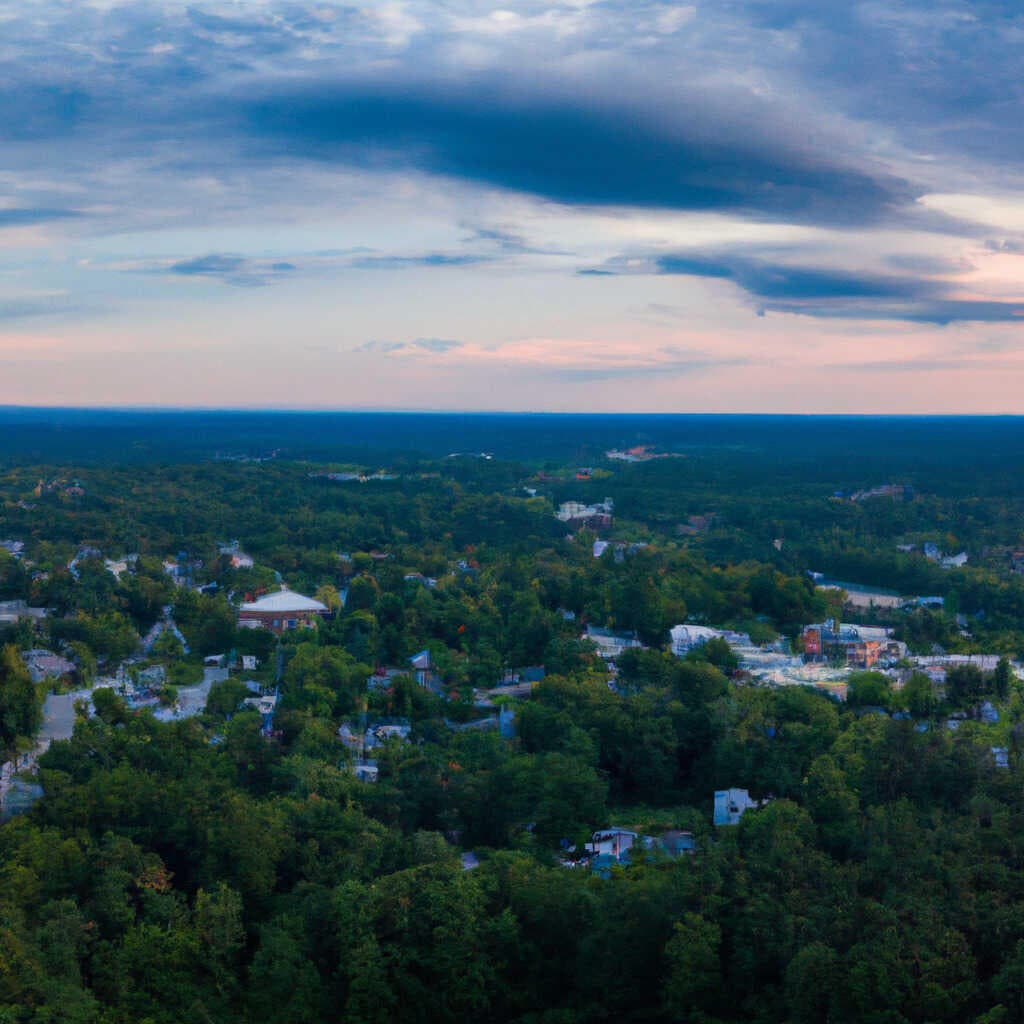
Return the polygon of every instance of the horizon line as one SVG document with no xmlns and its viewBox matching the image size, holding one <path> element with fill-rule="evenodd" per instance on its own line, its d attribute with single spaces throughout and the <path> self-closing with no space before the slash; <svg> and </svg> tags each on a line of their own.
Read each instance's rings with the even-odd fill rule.
<svg viewBox="0 0 1024 1024">
<path fill-rule="evenodd" d="M 492 416 L 636 417 L 691 418 L 766 417 L 785 419 L 817 418 L 878 419 L 1024 419 L 1024 412 L 959 412 L 937 411 L 928 412 L 720 411 L 715 412 L 626 410 L 489 409 L 477 408 L 453 409 L 412 407 L 254 406 L 90 404 L 86 405 L 0 403 L 0 412 L 150 413 L 154 414 L 193 413 L 297 415 L 361 415 Z"/>
</svg>

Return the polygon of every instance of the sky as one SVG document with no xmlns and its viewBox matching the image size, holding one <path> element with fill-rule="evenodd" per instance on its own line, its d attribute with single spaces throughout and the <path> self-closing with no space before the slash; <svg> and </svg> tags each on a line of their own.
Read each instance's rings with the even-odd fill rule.
<svg viewBox="0 0 1024 1024">
<path fill-rule="evenodd" d="M 122 2 L 118 0 L 0 0 L 0 404 L 648 412 L 1024 413 L 1024 6 L 1008 0 L 865 0 L 725 0 L 688 4 L 641 0 L 522 0 L 504 5 L 473 0 Z"/>
</svg>

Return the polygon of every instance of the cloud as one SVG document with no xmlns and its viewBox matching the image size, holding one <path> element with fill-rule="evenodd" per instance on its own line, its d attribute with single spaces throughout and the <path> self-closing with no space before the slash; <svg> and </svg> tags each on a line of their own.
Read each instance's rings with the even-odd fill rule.
<svg viewBox="0 0 1024 1024">
<path fill-rule="evenodd" d="M 196 257 L 171 264 L 168 268 L 169 273 L 185 276 L 222 276 L 234 274 L 242 270 L 246 265 L 247 261 L 242 257 L 223 254 L 210 254 L 204 256 Z"/>
<path fill-rule="evenodd" d="M 71 209 L 40 207 L 33 208 L 17 207 L 0 207 L 0 228 L 33 226 L 49 222 L 69 219 L 80 216 L 79 212 Z"/>
<path fill-rule="evenodd" d="M 506 11 L 477 0 L 349 0 L 345 2 L 106 0 L 0 2 L 0 73 L 5 81 L 0 199 L 1 274 L 41 289 L 69 289 L 68 311 L 97 295 L 139 316 L 138 334 L 155 340 L 175 328 L 144 317 L 171 293 L 187 315 L 208 319 L 212 284 L 245 289 L 299 278 L 311 336 L 345 303 L 352 313 L 349 340 L 451 332 L 477 341 L 430 349 L 430 338 L 366 343 L 361 351 L 407 355 L 410 375 L 427 365 L 501 367 L 509 360 L 540 379 L 589 380 L 706 372 L 736 315 L 759 344 L 781 350 L 785 332 L 889 336 L 892 323 L 1018 323 L 1019 272 L 1013 257 L 1024 250 L 1024 9 L 999 0 L 871 0 L 853 5 L 804 0 L 730 0 L 684 8 L 673 0 L 522 0 Z M 705 306 L 699 318 L 709 351 L 636 353 L 628 309 L 676 302 L 686 276 L 727 300 Z M 607 350 L 552 341 L 506 346 L 506 333 L 590 332 L 598 322 L 606 332 Z M 257 314 L 248 297 L 224 290 L 217 304 L 233 322 Z M 15 298 L 0 316 L 46 316 L 46 301 Z M 585 261 L 588 275 L 638 275 L 620 287 L 568 278 Z M 802 324 L 748 320 L 743 308 L 818 319 Z M 646 341 L 689 329 L 661 312 Z M 396 272 L 436 268 L 429 289 L 415 289 Z M 71 260 L 50 239 L 64 229 Z M 881 325 L 825 325 L 825 320 L 881 321 Z M 127 264 L 120 245 L 150 256 Z M 125 271 L 151 273 L 141 290 Z M 608 259 L 634 245 L 639 255 Z"/>
<path fill-rule="evenodd" d="M 660 349 L 651 361 L 620 365 L 571 366 L 557 367 L 551 371 L 551 375 L 572 382 L 582 383 L 615 380 L 628 380 L 648 377 L 669 378 L 711 372 L 717 370 L 755 365 L 755 360 L 747 357 L 717 357 L 708 353 L 697 353 L 673 357 L 669 349 Z"/>
<path fill-rule="evenodd" d="M 842 224 L 876 220 L 910 202 L 917 195 L 908 183 L 754 133 L 743 114 L 731 130 L 717 129 L 695 100 L 683 99 L 671 118 L 649 104 L 617 105 L 588 101 L 585 96 L 506 90 L 485 81 L 442 86 L 425 81 L 398 86 L 384 82 L 317 84 L 304 90 L 280 88 L 248 107 L 247 130 L 270 145 L 312 158 L 376 168 L 415 170 L 536 196 L 566 204 L 732 212 L 791 221 Z"/>
<path fill-rule="evenodd" d="M 349 265 L 355 268 L 371 270 L 390 270 L 423 267 L 451 267 L 468 266 L 479 263 L 490 262 L 490 258 L 482 255 L 433 252 L 413 255 L 374 255 L 358 256 L 350 261 Z"/>
<path fill-rule="evenodd" d="M 890 255 L 885 258 L 886 264 L 898 270 L 925 275 L 954 275 L 968 273 L 977 268 L 967 260 L 960 258 L 951 258 L 944 256 L 928 254 L 916 254 L 899 253 Z"/>
<path fill-rule="evenodd" d="M 1024 241 L 1003 238 L 1003 239 L 988 239 L 985 244 L 988 251 L 999 253 L 1017 255 L 1024 254 Z"/>
<path fill-rule="evenodd" d="M 10 298 L 0 298 L 0 322 L 68 316 L 80 316 L 97 312 L 97 308 L 74 300 L 64 294 L 57 295 L 38 295 Z"/>
<path fill-rule="evenodd" d="M 952 297 L 950 282 L 939 278 L 840 270 L 773 261 L 734 253 L 715 254 L 685 253 L 618 257 L 597 268 L 587 269 L 583 273 L 678 275 L 730 281 L 755 300 L 759 314 L 774 312 L 833 319 L 872 320 L 893 320 L 944 325 L 954 322 L 1016 322 L 1024 318 L 1024 303 Z M 970 269 L 957 264 L 958 273 Z M 949 268 L 949 264 L 936 264 L 936 268 Z"/>
<path fill-rule="evenodd" d="M 763 310 L 832 319 L 865 320 L 887 320 L 944 326 L 954 323 L 1024 323 L 1024 303 L 976 300 L 932 299 L 928 300 L 911 300 L 887 303 L 837 303 L 829 305 L 810 306 L 806 304 L 775 302 L 763 305 Z"/>
<path fill-rule="evenodd" d="M 175 262 L 160 269 L 165 273 L 178 276 L 214 279 L 238 287 L 258 287 L 266 285 L 283 276 L 288 276 L 297 269 L 292 263 L 280 261 L 268 262 L 253 261 L 238 255 L 218 253 L 212 253 Z"/>
<path fill-rule="evenodd" d="M 353 350 L 359 353 L 379 353 L 383 354 L 404 353 L 433 353 L 437 354 L 449 352 L 463 347 L 463 342 L 449 339 L 433 338 L 418 338 L 411 341 L 402 342 L 370 341 L 359 346 Z"/>
<path fill-rule="evenodd" d="M 646 377 L 678 377 L 713 371 L 722 368 L 753 365 L 754 359 L 746 353 L 722 353 L 677 345 L 619 344 L 584 338 L 520 338 L 497 344 L 483 344 L 421 337 L 409 342 L 371 341 L 356 348 L 354 352 L 411 357 L 432 353 L 436 358 L 430 361 L 431 368 L 458 373 L 482 373 L 488 376 L 510 373 L 532 375 L 537 379 L 575 383 L 638 379 Z"/>
</svg>

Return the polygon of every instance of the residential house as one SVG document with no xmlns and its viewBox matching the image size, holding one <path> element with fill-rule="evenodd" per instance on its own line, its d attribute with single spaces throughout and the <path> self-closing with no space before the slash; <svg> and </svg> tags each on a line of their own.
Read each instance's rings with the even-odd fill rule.
<svg viewBox="0 0 1024 1024">
<path fill-rule="evenodd" d="M 15 624 L 24 619 L 28 619 L 38 623 L 48 615 L 48 610 L 43 607 L 29 606 L 25 600 L 0 601 L 0 626 Z"/>
<path fill-rule="evenodd" d="M 427 576 L 419 572 L 413 572 L 404 575 L 404 581 L 408 583 L 416 583 L 428 589 L 433 589 L 437 587 L 438 579 Z"/>
<path fill-rule="evenodd" d="M 944 555 L 935 542 L 925 542 L 922 548 L 925 557 L 930 560 L 938 563 L 942 568 L 949 569 L 963 567 L 968 561 L 968 556 L 967 552 L 961 552 L 955 555 Z"/>
<path fill-rule="evenodd" d="M 240 544 L 239 540 L 235 539 L 218 546 L 218 555 L 229 557 L 233 568 L 240 569 L 248 569 L 253 567 L 254 561 L 252 557 L 241 550 Z"/>
<path fill-rule="evenodd" d="M 272 715 L 276 709 L 278 698 L 276 694 L 271 694 L 244 698 L 242 706 L 255 710 L 263 716 Z"/>
<path fill-rule="evenodd" d="M 626 632 L 617 632 L 588 625 L 586 631 L 580 639 L 589 640 L 596 645 L 598 654 L 607 661 L 614 661 L 627 649 L 644 647 L 635 634 Z"/>
<path fill-rule="evenodd" d="M 592 858 L 604 856 L 609 856 L 618 863 L 625 859 L 627 854 L 640 839 L 639 834 L 631 830 L 616 828 L 610 828 L 594 832 L 587 847 L 588 851 Z"/>
<path fill-rule="evenodd" d="M 110 572 L 113 576 L 115 580 L 120 580 L 123 574 L 133 565 L 138 561 L 138 555 L 125 555 L 124 558 L 103 558 L 103 568 Z"/>
<path fill-rule="evenodd" d="M 676 527 L 676 533 L 681 536 L 696 536 L 708 531 L 713 524 L 716 517 L 715 512 L 702 515 L 691 515 L 685 524 L 678 524 Z"/>
<path fill-rule="evenodd" d="M 16 559 L 21 559 L 24 554 L 25 546 L 24 542 L 18 540 L 9 539 L 0 541 L 0 550 L 6 551 L 10 555 Z"/>
<path fill-rule="evenodd" d="M 367 680 L 367 688 L 371 690 L 385 690 L 390 688 L 396 678 L 412 676 L 408 669 L 402 668 L 378 666 Z"/>
<path fill-rule="evenodd" d="M 685 855 L 693 855 L 696 851 L 696 843 L 692 831 L 670 830 L 653 839 L 650 844 L 652 848 L 661 850 L 670 856 L 677 857 Z"/>
<path fill-rule="evenodd" d="M 370 760 L 359 760 L 351 769 L 357 780 L 358 781 L 368 783 L 377 783 L 379 776 L 379 769 L 376 761 Z"/>
<path fill-rule="evenodd" d="M 408 660 L 413 670 L 413 676 L 417 684 L 427 689 L 439 692 L 441 681 L 435 672 L 429 649 L 423 649 Z"/>
<path fill-rule="evenodd" d="M 714 795 L 714 825 L 719 826 L 729 826 L 738 824 L 743 815 L 747 810 L 759 808 L 763 802 L 753 800 L 746 789 L 731 788 L 723 791 L 716 791 Z"/>
<path fill-rule="evenodd" d="M 67 659 L 51 651 L 43 649 L 33 649 L 21 653 L 33 683 L 38 683 L 48 680 L 54 680 L 72 676 L 76 671 L 76 665 Z"/>
<path fill-rule="evenodd" d="M 361 726 L 354 728 L 352 724 L 345 722 L 339 728 L 337 734 L 345 747 L 356 752 L 361 756 L 367 751 L 378 748 L 390 740 L 408 741 L 411 731 L 411 725 L 406 718 L 385 718 L 371 722 L 363 731 Z"/>
<path fill-rule="evenodd" d="M 507 687 L 522 684 L 530 684 L 542 681 L 546 675 L 545 668 L 542 664 L 511 669 L 503 674 L 498 684 L 499 687 Z"/>
</svg>

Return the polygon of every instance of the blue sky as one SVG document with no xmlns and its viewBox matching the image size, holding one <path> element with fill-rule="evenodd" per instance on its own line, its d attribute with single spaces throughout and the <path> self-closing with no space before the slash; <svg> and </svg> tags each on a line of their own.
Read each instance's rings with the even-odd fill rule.
<svg viewBox="0 0 1024 1024">
<path fill-rule="evenodd" d="M 0 2 L 0 76 L 6 85 L 0 136 L 0 403 L 487 409 L 870 412 L 1023 412 L 1024 222 L 1024 12 L 1014 3 L 722 0 L 705 4 L 604 0 L 495 4 L 464 0 L 352 3 Z"/>
</svg>

